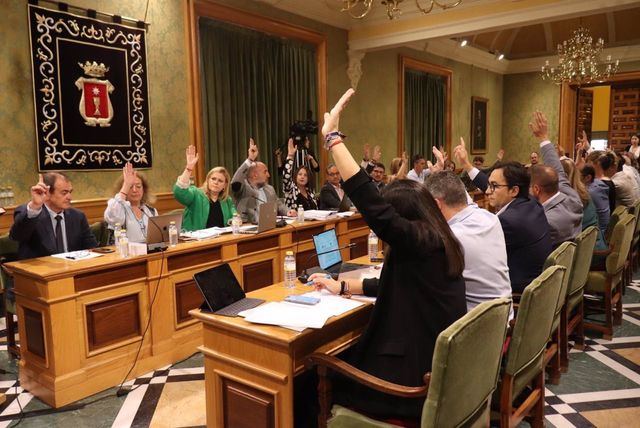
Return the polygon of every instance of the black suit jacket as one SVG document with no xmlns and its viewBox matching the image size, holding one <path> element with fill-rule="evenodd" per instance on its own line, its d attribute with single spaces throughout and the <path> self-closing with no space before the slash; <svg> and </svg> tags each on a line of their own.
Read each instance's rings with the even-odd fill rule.
<svg viewBox="0 0 640 428">
<path fill-rule="evenodd" d="M 325 210 L 338 209 L 340 205 L 341 201 L 333 185 L 328 182 L 326 182 L 321 189 L 319 199 L 319 210 Z M 345 197 L 349 198 L 348 197 L 345 192 Z"/>
<path fill-rule="evenodd" d="M 363 170 L 345 182 L 345 189 L 371 229 L 387 244 L 384 264 L 377 288 L 377 300 L 369 323 L 366 330 L 348 358 L 352 364 L 368 373 L 392 382 L 409 386 L 423 385 L 423 375 L 431 369 L 432 358 L 437 335 L 466 313 L 465 285 L 462 277 L 449 278 L 445 275 L 447 262 L 443 241 L 436 239 L 425 244 L 418 244 L 416 238 L 418 231 L 416 224 L 398 215 L 393 206 L 386 203 Z M 352 404 L 370 414 L 413 417 L 419 417 L 425 399 L 410 399 L 394 397 L 350 384 Z"/>
<path fill-rule="evenodd" d="M 14 212 L 14 221 L 10 231 L 10 238 L 19 243 L 18 254 L 19 259 L 27 259 L 51 255 L 56 253 L 55 234 L 48 210 L 44 205 L 41 212 L 36 218 L 27 218 L 27 205 L 25 204 L 16 208 Z M 98 243 L 89 226 L 86 216 L 80 211 L 72 207 L 64 211 L 65 225 L 68 251 L 82 250 L 96 247 Z"/>
<path fill-rule="evenodd" d="M 536 201 L 530 197 L 522 198 L 518 197 L 511 202 L 505 211 L 498 216 L 504 233 L 508 260 L 509 274 L 513 291 L 520 294 L 527 285 L 541 273 L 545 260 L 552 250 L 553 244 L 551 238 L 550 228 L 543 207 Z M 484 192 L 488 186 L 488 177 L 481 171 L 474 179 L 473 183 Z"/>
</svg>

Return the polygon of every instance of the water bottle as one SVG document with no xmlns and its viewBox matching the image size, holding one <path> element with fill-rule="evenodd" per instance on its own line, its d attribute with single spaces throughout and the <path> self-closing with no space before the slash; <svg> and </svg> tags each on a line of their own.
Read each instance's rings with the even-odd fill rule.
<svg viewBox="0 0 640 428">
<path fill-rule="evenodd" d="M 114 227 L 114 232 L 113 236 L 114 240 L 114 245 L 118 246 L 119 244 L 119 239 L 121 234 L 121 230 L 122 228 L 120 223 L 116 223 Z M 118 249 L 119 251 L 119 246 Z"/>
<path fill-rule="evenodd" d="M 302 206 L 298 206 L 297 211 L 297 222 L 304 222 L 304 209 Z"/>
<path fill-rule="evenodd" d="M 378 238 L 373 231 L 371 231 L 368 237 L 368 256 L 369 254 L 370 261 L 372 261 L 377 258 L 378 252 Z"/>
<path fill-rule="evenodd" d="M 121 229 L 120 232 L 118 243 L 118 247 L 119 253 L 122 258 L 127 258 L 129 255 L 129 250 L 128 245 L 129 243 L 127 235 L 125 229 Z"/>
<path fill-rule="evenodd" d="M 287 251 L 285 256 L 284 263 L 284 283 L 285 287 L 289 288 L 293 288 L 295 286 L 296 276 L 296 260 L 294 255 L 292 251 Z"/>
<path fill-rule="evenodd" d="M 232 218 L 231 227 L 232 225 L 232 231 L 233 235 L 238 235 L 240 232 L 240 227 L 242 224 L 242 220 L 239 214 L 235 213 Z"/>
<path fill-rule="evenodd" d="M 170 247 L 175 247 L 178 243 L 178 232 L 174 221 L 171 221 L 168 229 L 169 239 L 169 243 Z"/>
</svg>

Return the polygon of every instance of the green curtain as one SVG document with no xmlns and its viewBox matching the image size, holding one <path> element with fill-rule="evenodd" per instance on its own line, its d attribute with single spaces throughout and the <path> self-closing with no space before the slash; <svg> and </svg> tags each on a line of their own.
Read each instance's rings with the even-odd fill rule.
<svg viewBox="0 0 640 428">
<path fill-rule="evenodd" d="M 404 78 L 405 83 L 404 96 L 404 146 L 409 158 L 419 153 L 427 159 L 432 159 L 432 146 L 443 147 L 445 142 L 445 123 L 446 87 L 443 78 L 423 72 L 414 70 L 406 70 Z"/>
<path fill-rule="evenodd" d="M 267 164 L 272 177 L 271 183 L 279 191 L 281 187 L 273 150 L 280 146 L 286 156 L 290 125 L 296 120 L 305 120 L 310 109 L 313 118 L 317 121 L 317 102 L 316 55 L 314 46 L 203 18 L 199 21 L 201 55 L 202 101 L 204 140 L 206 155 L 206 168 L 223 165 L 232 173 L 246 159 L 249 137 L 253 137 L 260 151 L 259 159 Z M 312 136 L 312 147 L 317 154 L 317 143 Z"/>
</svg>

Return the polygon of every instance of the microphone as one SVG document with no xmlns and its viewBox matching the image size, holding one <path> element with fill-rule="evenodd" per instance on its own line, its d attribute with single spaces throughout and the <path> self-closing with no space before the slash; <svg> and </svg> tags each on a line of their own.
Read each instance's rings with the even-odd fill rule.
<svg viewBox="0 0 640 428">
<path fill-rule="evenodd" d="M 344 246 L 334 249 L 326 251 L 319 253 L 314 253 L 309 256 L 305 261 L 304 265 L 306 265 L 314 256 L 318 256 L 327 254 L 345 249 L 352 248 L 356 246 L 358 244 L 354 243 L 351 243 Z M 302 274 L 297 278 L 300 282 L 304 283 L 308 282 L 309 275 L 307 274 L 307 270 L 305 267 Z"/>
</svg>

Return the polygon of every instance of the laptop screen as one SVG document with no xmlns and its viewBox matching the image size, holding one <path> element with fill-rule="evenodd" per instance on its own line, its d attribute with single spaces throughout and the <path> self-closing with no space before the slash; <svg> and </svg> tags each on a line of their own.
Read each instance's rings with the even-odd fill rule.
<svg viewBox="0 0 640 428">
<path fill-rule="evenodd" d="M 338 249 L 339 247 L 335 229 L 330 229 L 313 236 L 314 244 L 317 254 L 320 254 L 329 251 Z M 342 262 L 341 254 L 340 251 L 335 251 L 322 255 L 318 255 L 318 260 L 320 268 L 324 270 L 338 263 Z"/>
<path fill-rule="evenodd" d="M 194 274 L 194 279 L 211 311 L 216 311 L 246 297 L 245 294 L 235 276 L 228 263 Z"/>
</svg>

